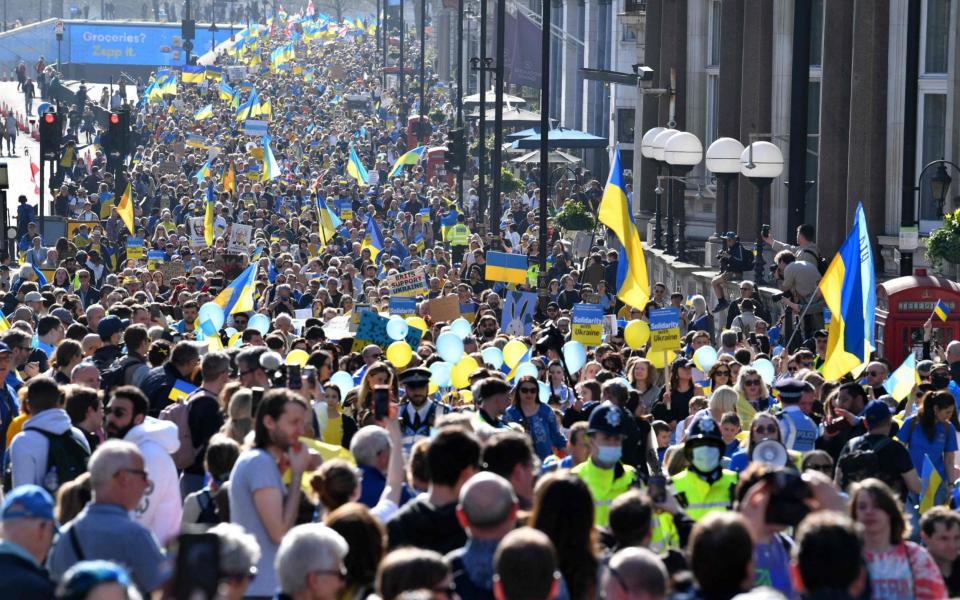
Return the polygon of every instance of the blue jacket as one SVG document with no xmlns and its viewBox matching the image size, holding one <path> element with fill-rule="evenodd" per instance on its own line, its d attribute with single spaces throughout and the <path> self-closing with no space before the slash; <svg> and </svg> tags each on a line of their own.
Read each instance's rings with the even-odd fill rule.
<svg viewBox="0 0 960 600">
<path fill-rule="evenodd" d="M 13 543 L 4 541 L 0 545 L 0 585 L 4 591 L 4 597 L 14 600 L 41 600 L 54 598 L 54 586 L 45 569 L 37 564 L 33 558 L 21 547 Z"/>
<path fill-rule="evenodd" d="M 553 449 L 566 449 L 567 440 L 564 435 L 560 432 L 557 421 L 552 409 L 546 404 L 540 403 L 537 413 L 531 417 L 525 417 L 520 408 L 512 405 L 505 410 L 504 421 L 521 424 L 531 438 L 536 453 L 541 460 L 553 454 Z"/>
</svg>

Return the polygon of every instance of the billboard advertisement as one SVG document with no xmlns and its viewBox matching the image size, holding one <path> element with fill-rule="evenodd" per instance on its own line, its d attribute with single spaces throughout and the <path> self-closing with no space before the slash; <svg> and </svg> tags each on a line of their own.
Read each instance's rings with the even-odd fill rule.
<svg viewBox="0 0 960 600">
<path fill-rule="evenodd" d="M 77 64 L 99 64 L 165 66 L 179 65 L 185 63 L 179 24 L 155 26 L 130 24 L 106 25 L 86 23 L 68 23 L 66 39 L 69 44 L 69 62 Z M 204 54 L 210 47 L 211 33 L 198 25 L 194 42 L 194 53 Z M 215 35 L 215 44 L 225 41 L 230 37 L 230 30 L 218 30 Z"/>
</svg>

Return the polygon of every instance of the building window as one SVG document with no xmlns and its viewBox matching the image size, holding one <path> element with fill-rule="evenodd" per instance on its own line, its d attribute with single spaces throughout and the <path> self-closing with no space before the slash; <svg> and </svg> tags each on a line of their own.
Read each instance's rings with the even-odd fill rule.
<svg viewBox="0 0 960 600">
<path fill-rule="evenodd" d="M 809 62 L 811 66 L 818 66 L 822 65 L 823 33 L 824 29 L 824 0 L 812 0 L 811 5 L 811 33 Z"/>
<path fill-rule="evenodd" d="M 951 0 L 926 0 L 923 15 L 924 22 L 923 51 L 922 60 L 923 72 L 927 74 L 947 74 L 949 65 L 948 53 L 949 49 L 949 31 Z"/>
<path fill-rule="evenodd" d="M 637 32 L 635 28 L 631 25 L 623 24 L 621 30 L 621 42 L 635 43 L 637 40 Z"/>
<path fill-rule="evenodd" d="M 929 162 L 943 158 L 945 154 L 947 101 L 947 95 L 943 93 L 924 93 L 921 97 L 921 107 L 919 116 L 921 120 L 919 130 L 920 138 L 921 159 L 918 169 L 922 169 Z M 933 228 L 939 220 L 938 208 L 933 200 L 928 180 L 932 173 L 932 169 L 924 175 L 924 181 L 920 182 L 920 217 L 923 229 L 927 231 Z"/>
<path fill-rule="evenodd" d="M 709 7 L 709 27 L 708 31 L 709 43 L 709 53 L 707 63 L 708 66 L 719 66 L 720 62 L 720 41 L 722 8 L 722 4 L 721 0 L 712 0 Z"/>
<path fill-rule="evenodd" d="M 634 138 L 635 128 L 635 109 L 631 108 L 617 108 L 617 142 L 623 144 L 633 144 L 635 140 Z"/>
<path fill-rule="evenodd" d="M 818 188 L 819 180 L 819 155 L 821 80 L 811 80 L 808 89 L 808 130 L 806 160 L 806 186 L 804 218 L 805 223 L 817 223 Z"/>
<path fill-rule="evenodd" d="M 625 0 L 625 12 L 632 13 L 645 12 L 647 3 L 646 0 Z"/>
<path fill-rule="evenodd" d="M 705 133 L 705 148 L 714 142 L 718 137 L 719 93 L 719 73 L 711 73 L 708 68 L 707 81 L 707 109 Z"/>
</svg>

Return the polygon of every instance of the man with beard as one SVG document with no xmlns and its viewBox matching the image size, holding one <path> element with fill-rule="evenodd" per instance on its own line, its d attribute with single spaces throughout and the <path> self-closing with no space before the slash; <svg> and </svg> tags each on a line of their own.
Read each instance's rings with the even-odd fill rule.
<svg viewBox="0 0 960 600">
<path fill-rule="evenodd" d="M 179 533 L 182 510 L 182 504 L 178 474 L 170 454 L 176 451 L 180 444 L 178 428 L 175 423 L 164 421 L 147 416 L 148 399 L 139 388 L 132 386 L 119 386 L 111 393 L 106 410 L 106 433 L 109 438 L 131 442 L 137 446 L 143 457 L 148 483 L 141 500 L 133 511 L 134 517 L 139 523 L 151 530 L 162 546 Z"/>
<path fill-rule="evenodd" d="M 478 341 L 482 344 L 494 340 L 499 331 L 499 326 L 496 317 L 491 314 L 486 314 L 480 318 L 479 324 L 477 330 L 477 335 Z"/>
<path fill-rule="evenodd" d="M 282 473 L 289 467 L 292 481 L 299 482 L 304 472 L 319 467 L 319 456 L 311 453 L 298 439 L 304 435 L 305 423 L 310 410 L 304 399 L 287 389 L 274 389 L 264 395 L 256 415 L 254 446 L 240 455 L 230 475 L 229 502 L 232 522 L 239 524 L 255 537 L 261 551 L 257 567 L 257 577 L 250 584 L 246 592 L 248 596 L 272 597 L 279 585 L 274 564 L 280 542 L 296 522 L 302 493 L 299 485 L 285 486 Z"/>
<path fill-rule="evenodd" d="M 400 381 L 403 385 L 405 390 L 404 400 L 400 403 L 400 428 L 405 452 L 409 452 L 414 443 L 420 439 L 429 437 L 437 418 L 452 411 L 450 407 L 427 397 L 431 372 L 425 368 L 419 367 L 405 370 L 400 376 Z"/>
</svg>

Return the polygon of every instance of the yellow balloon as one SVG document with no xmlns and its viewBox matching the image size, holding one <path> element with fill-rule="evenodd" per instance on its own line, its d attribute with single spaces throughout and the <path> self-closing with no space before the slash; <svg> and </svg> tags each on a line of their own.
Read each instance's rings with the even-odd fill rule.
<svg viewBox="0 0 960 600">
<path fill-rule="evenodd" d="M 463 404 L 472 404 L 473 400 L 472 391 L 470 390 L 463 390 L 460 395 Z"/>
<path fill-rule="evenodd" d="M 393 342 L 388 346 L 386 354 L 388 361 L 396 367 L 401 369 L 407 366 L 410 362 L 412 358 L 413 352 L 408 343 L 402 340 Z"/>
<path fill-rule="evenodd" d="M 503 349 L 503 355 L 505 364 L 512 369 L 518 364 L 528 349 L 524 343 L 515 339 L 508 342 Z"/>
<path fill-rule="evenodd" d="M 658 351 L 654 352 L 649 352 L 646 357 L 652 364 L 656 368 L 664 368 L 665 366 L 673 361 L 676 355 L 673 351 Z"/>
<path fill-rule="evenodd" d="M 300 367 L 304 366 L 309 358 L 309 354 L 303 350 L 298 349 L 290 352 L 285 359 L 285 364 L 290 365 L 299 365 Z"/>
<path fill-rule="evenodd" d="M 228 341 L 228 346 L 231 347 L 239 346 L 242 342 L 242 332 L 238 332 L 232 335 Z"/>
<path fill-rule="evenodd" d="M 624 338 L 628 346 L 633 349 L 640 349 L 646 344 L 650 336 L 649 324 L 641 320 L 635 320 L 628 323 L 624 331 Z"/>
<path fill-rule="evenodd" d="M 428 393 L 431 395 L 437 393 L 439 390 L 439 386 L 431 380 L 429 383 L 428 389 Z"/>
<path fill-rule="evenodd" d="M 410 316 L 405 319 L 409 326 L 414 327 L 421 330 L 422 332 L 426 332 L 428 328 L 427 324 L 424 319 L 418 316 Z"/>
<path fill-rule="evenodd" d="M 469 355 L 464 355 L 453 368 L 451 372 L 451 380 L 455 388 L 459 389 L 463 389 L 470 386 L 470 377 L 479 367 L 477 361 Z"/>
</svg>

